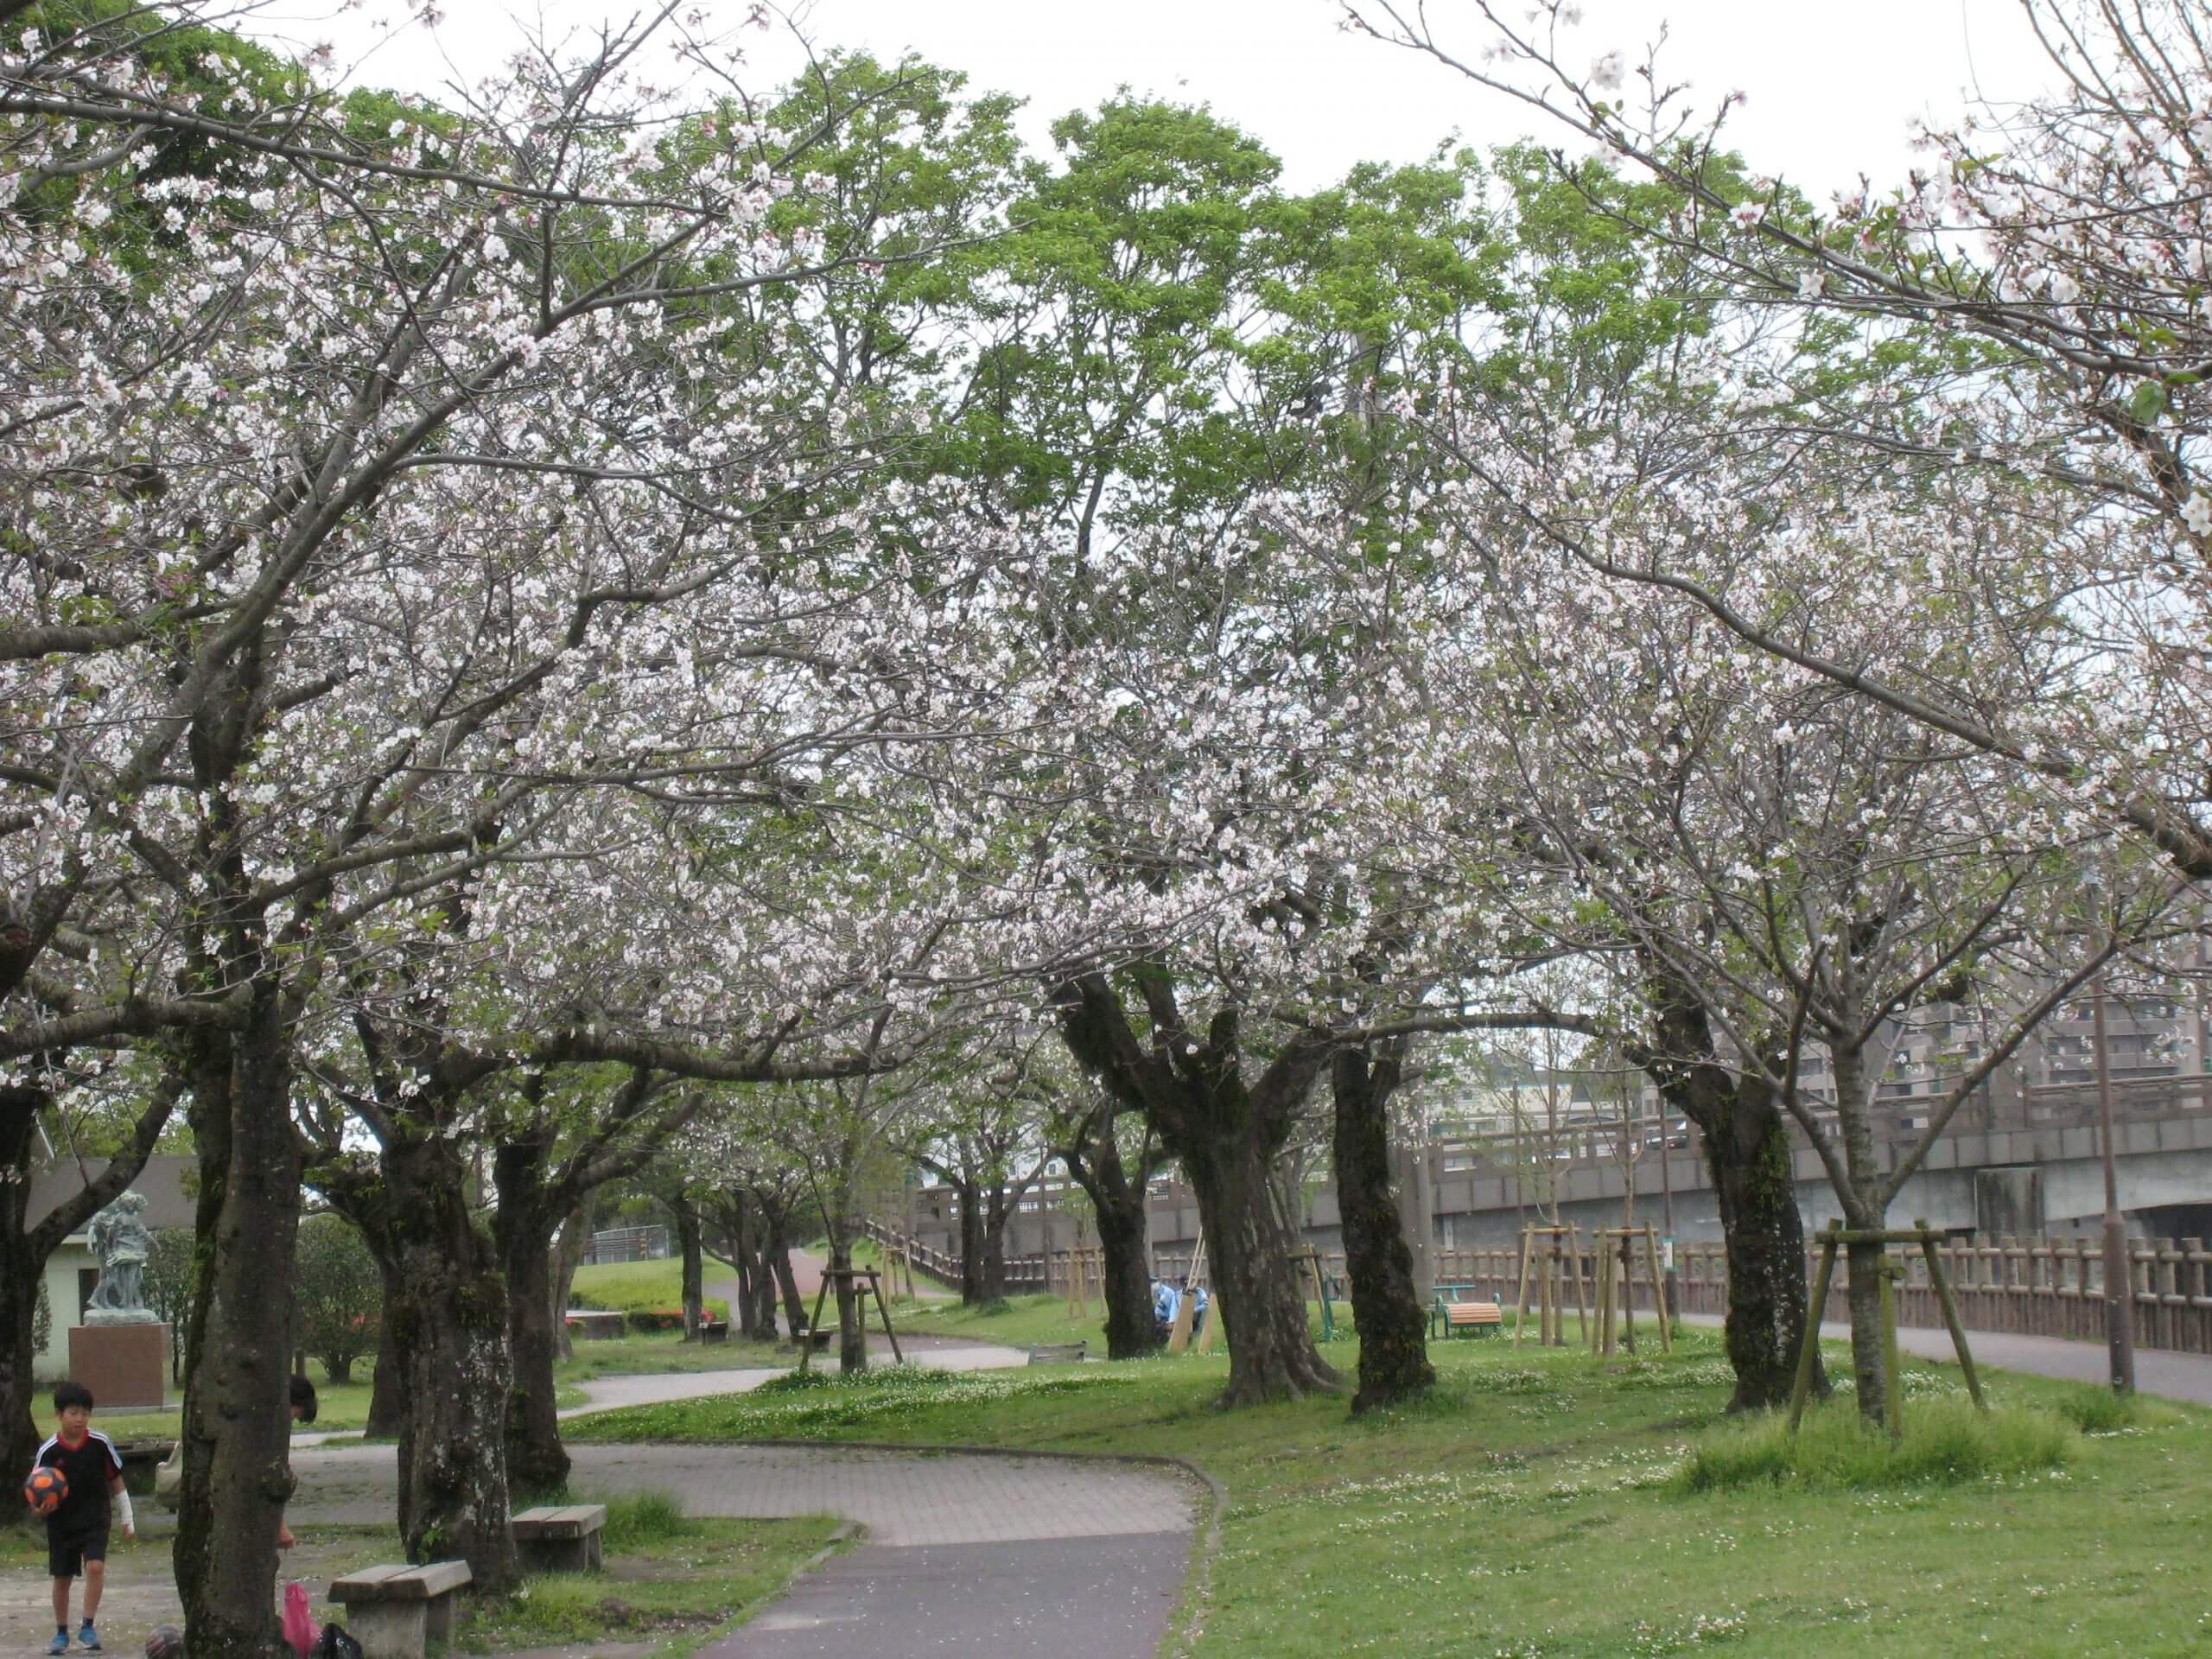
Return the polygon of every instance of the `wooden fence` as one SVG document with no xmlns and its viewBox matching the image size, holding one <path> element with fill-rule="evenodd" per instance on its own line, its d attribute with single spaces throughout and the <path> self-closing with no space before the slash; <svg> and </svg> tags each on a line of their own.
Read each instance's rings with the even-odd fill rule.
<svg viewBox="0 0 2212 1659">
<path fill-rule="evenodd" d="M 2103 1341 L 2105 1335 L 2102 1241 L 2092 1236 L 2005 1237 L 1990 1243 L 1957 1242 L 1937 1248 L 1967 1330 Z M 2136 1344 L 2140 1348 L 2197 1354 L 2212 1353 L 2212 1255 L 2197 1238 L 2131 1240 Z M 1726 1254 L 1717 1243 L 1676 1248 L 1676 1306 L 1681 1312 L 1720 1315 L 1726 1311 Z M 1509 1306 L 1519 1282 L 1519 1251 L 1509 1249 L 1438 1251 L 1435 1260 L 1436 1282 L 1473 1284 Z M 1899 1322 L 1909 1326 L 1942 1329 L 1942 1316 L 1918 1250 L 1891 1252 L 1906 1270 L 1897 1301 Z M 1840 1318 L 1847 1292 L 1847 1267 L 1840 1255 L 1828 1310 Z M 1581 1256 L 1586 1282 L 1594 1286 L 1591 1251 L 1586 1243 Z M 1636 1287 L 1637 1306 L 1649 1310 L 1651 1300 L 1648 1286 Z M 1808 1249 L 1808 1274 L 1817 1250 Z M 1341 1257 L 1329 1258 L 1341 1272 Z"/>
<path fill-rule="evenodd" d="M 2101 1240 L 2093 1236 L 2004 1237 L 1991 1244 L 1960 1241 L 1937 1248 L 1967 1330 L 2103 1341 L 2105 1334 Z M 2194 1354 L 2212 1354 L 2212 1255 L 2199 1239 L 2130 1241 L 2138 1347 Z M 1468 1284 L 1509 1306 L 1521 1280 L 1518 1247 L 1435 1251 L 1433 1268 L 1437 1284 Z M 1726 1312 L 1726 1269 L 1723 1246 L 1703 1242 L 1675 1248 L 1677 1311 L 1719 1316 Z M 1944 1323 L 1919 1251 L 1892 1251 L 1906 1269 L 1897 1298 L 1898 1319 L 1907 1326 L 1942 1329 Z M 1060 1250 L 1047 1260 L 1034 1256 L 1008 1259 L 1009 1288 L 1065 1291 L 1069 1251 Z M 957 1259 L 917 1246 L 916 1266 L 958 1281 Z M 1154 1274 L 1179 1281 L 1191 1267 L 1189 1255 L 1157 1252 Z M 1847 1265 L 1840 1255 L 1829 1305 L 1831 1315 L 1842 1318 L 1847 1294 Z M 1595 1264 L 1586 1239 L 1580 1251 L 1586 1301 L 1595 1308 Z M 1334 1294 L 1347 1282 L 1340 1252 L 1320 1257 Z M 1648 1282 L 1633 1289 L 1636 1307 L 1651 1310 Z M 1571 1278 L 1566 1289 L 1567 1306 L 1574 1302 Z M 1808 1276 L 1816 1248 L 1808 1249 Z M 1534 1280 L 1527 1305 L 1534 1312 Z"/>
</svg>

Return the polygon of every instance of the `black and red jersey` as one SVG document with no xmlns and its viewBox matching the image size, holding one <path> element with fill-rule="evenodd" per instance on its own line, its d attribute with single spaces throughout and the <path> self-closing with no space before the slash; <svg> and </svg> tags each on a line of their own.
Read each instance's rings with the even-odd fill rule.
<svg viewBox="0 0 2212 1659">
<path fill-rule="evenodd" d="M 72 1446 L 57 1433 L 42 1443 L 35 1463 L 60 1469 L 67 1483 L 67 1492 L 60 1508 L 48 1519 L 50 1525 L 62 1532 L 73 1534 L 99 1530 L 107 1526 L 110 1514 L 110 1482 L 123 1473 L 123 1459 L 111 1440 L 99 1429 L 90 1428 L 83 1440 Z"/>
</svg>

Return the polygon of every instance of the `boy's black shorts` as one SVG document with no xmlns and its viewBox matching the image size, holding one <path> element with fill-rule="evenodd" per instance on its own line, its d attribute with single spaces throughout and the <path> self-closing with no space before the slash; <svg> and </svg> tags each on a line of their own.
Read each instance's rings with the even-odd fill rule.
<svg viewBox="0 0 2212 1659">
<path fill-rule="evenodd" d="M 79 1576 L 85 1561 L 104 1561 L 107 1548 L 110 1527 L 104 1522 L 93 1528 L 65 1530 L 48 1524 L 49 1576 L 55 1579 L 73 1579 Z"/>
</svg>

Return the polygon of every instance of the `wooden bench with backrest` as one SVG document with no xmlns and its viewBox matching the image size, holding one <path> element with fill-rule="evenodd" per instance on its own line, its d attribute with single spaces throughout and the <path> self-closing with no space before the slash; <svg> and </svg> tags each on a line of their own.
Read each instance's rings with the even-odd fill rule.
<svg viewBox="0 0 2212 1659">
<path fill-rule="evenodd" d="M 1465 1330 L 1476 1336 L 1503 1327 L 1502 1308 L 1495 1302 L 1465 1302 L 1445 1304 L 1445 1327 L 1446 1336 Z"/>
<path fill-rule="evenodd" d="M 608 1513 L 603 1503 L 538 1507 L 512 1516 L 511 1522 L 519 1556 L 527 1572 L 589 1572 L 600 1570 L 603 1563 L 601 1535 Z"/>
<path fill-rule="evenodd" d="M 1070 1344 L 1033 1345 L 1027 1351 L 1027 1363 L 1031 1365 L 1061 1363 L 1082 1363 L 1087 1361 L 1087 1339 Z"/>
<path fill-rule="evenodd" d="M 448 1560 L 416 1566 L 394 1565 L 371 1567 L 333 1582 L 328 1599 L 346 1607 L 346 1628 L 360 1643 L 366 1659 L 423 1659 L 428 1641 L 450 1642 L 459 1591 L 471 1581 L 471 1572 L 466 1560 Z"/>
<path fill-rule="evenodd" d="M 1453 1283 L 1436 1286 L 1431 1316 L 1431 1336 L 1448 1336 L 1462 1330 L 1477 1336 L 1503 1327 L 1503 1310 L 1497 1301 L 1477 1297 L 1475 1285 Z"/>
</svg>

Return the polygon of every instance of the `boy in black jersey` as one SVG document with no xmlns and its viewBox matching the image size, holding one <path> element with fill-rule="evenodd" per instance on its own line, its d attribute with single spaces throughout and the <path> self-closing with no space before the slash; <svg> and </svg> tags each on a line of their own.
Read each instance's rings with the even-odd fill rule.
<svg viewBox="0 0 2212 1659">
<path fill-rule="evenodd" d="M 41 1445 L 35 1464 L 59 1468 L 67 1482 L 67 1497 L 47 1520 L 56 1631 L 47 1652 L 57 1656 L 67 1653 L 70 1582 L 81 1573 L 86 1583 L 79 1640 L 84 1649 L 98 1652 L 102 1646 L 94 1621 L 104 1588 L 104 1566 L 111 1521 L 111 1494 L 115 1498 L 124 1539 L 135 1537 L 134 1516 L 122 1479 L 123 1461 L 111 1440 L 89 1425 L 94 1396 L 82 1384 L 67 1381 L 57 1386 L 54 1397 L 59 1431 Z"/>
</svg>

